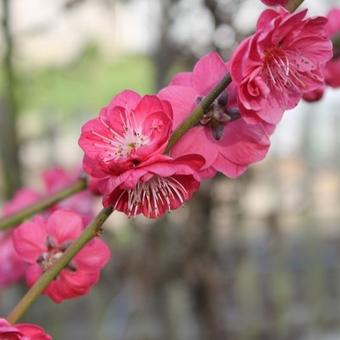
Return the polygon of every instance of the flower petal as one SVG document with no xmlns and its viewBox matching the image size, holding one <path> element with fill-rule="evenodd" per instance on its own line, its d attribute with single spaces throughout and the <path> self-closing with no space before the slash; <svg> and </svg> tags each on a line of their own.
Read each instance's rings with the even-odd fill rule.
<svg viewBox="0 0 340 340">
<path fill-rule="evenodd" d="M 46 249 L 46 243 L 47 233 L 45 229 L 45 221 L 41 216 L 37 216 L 31 221 L 25 222 L 18 227 L 14 230 L 12 235 L 13 245 L 17 254 L 20 258 L 26 262 L 31 263 L 35 263 L 37 259 Z"/>
<path fill-rule="evenodd" d="M 202 57 L 197 63 L 194 68 L 192 76 L 192 84 L 196 91 L 202 95 L 207 95 L 210 90 L 227 74 L 228 68 L 226 64 L 221 57 L 217 52 L 210 52 L 210 53 Z"/>
<path fill-rule="evenodd" d="M 83 221 L 80 215 L 71 211 L 63 210 L 59 209 L 52 213 L 48 220 L 47 225 L 47 234 L 55 238 L 55 240 L 59 246 L 67 242 L 72 241 L 78 237 L 83 229 Z"/>
</svg>

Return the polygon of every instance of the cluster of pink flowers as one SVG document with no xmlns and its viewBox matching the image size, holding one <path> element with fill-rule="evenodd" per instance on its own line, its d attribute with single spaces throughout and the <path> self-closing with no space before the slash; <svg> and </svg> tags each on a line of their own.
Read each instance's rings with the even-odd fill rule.
<svg viewBox="0 0 340 340">
<path fill-rule="evenodd" d="M 270 139 L 285 111 L 294 108 L 302 98 L 311 101 L 321 98 L 326 85 L 335 87 L 340 86 L 340 50 L 332 47 L 331 39 L 338 38 L 340 31 L 340 9 L 329 12 L 329 21 L 323 17 L 307 18 L 307 10 L 291 13 L 281 6 L 287 5 L 287 0 L 276 1 L 262 0 L 266 4 L 273 7 L 265 10 L 259 18 L 255 32 L 241 43 L 228 61 L 224 61 L 218 53 L 211 52 L 201 58 L 191 72 L 176 73 L 168 85 L 156 94 L 141 96 L 132 90 L 125 90 L 114 97 L 109 104 L 102 109 L 97 117 L 89 121 L 82 127 L 79 143 L 84 152 L 83 168 L 90 178 L 89 189 L 57 204 L 44 213 L 24 222 L 13 231 L 0 233 L 0 288 L 25 277 L 29 286 L 33 285 L 39 277 L 56 263 L 79 236 L 93 216 L 93 204 L 92 193 L 99 193 L 102 197 L 103 206 L 126 213 L 129 217 L 141 214 L 149 218 L 157 218 L 169 211 L 179 208 L 198 190 L 202 181 L 209 179 L 220 173 L 230 178 L 236 178 L 246 171 L 250 165 L 264 159 L 270 147 Z M 102 269 L 110 259 L 110 250 L 100 238 L 93 238 L 73 259 L 48 286 L 44 292 L 56 303 L 86 294 L 98 280 Z M 4 208 L 4 215 L 8 215 L 66 187 L 79 176 L 80 170 L 70 173 L 58 167 L 47 171 L 43 174 L 44 194 L 28 189 L 21 190 Z M 4 319 L 0 319 L 0 339 L 42 340 L 51 339 L 40 327 L 26 324 L 11 325 Z M 193 111 L 228 73 L 232 79 L 226 89 L 220 93 L 214 101 L 195 122 L 176 142 L 169 150 L 173 138 L 190 116 Z"/>
<path fill-rule="evenodd" d="M 170 152 L 172 156 L 177 157 L 196 153 L 203 156 L 205 162 L 199 172 L 201 178 L 212 178 L 218 171 L 231 178 L 239 177 L 249 165 L 264 158 L 270 145 L 270 141 L 262 124 L 248 125 L 240 115 L 236 94 L 236 88 L 232 84 L 214 103 L 202 119 L 199 125 L 192 128 L 183 136 Z M 159 92 L 159 97 L 170 102 L 174 111 L 174 117 L 173 128 L 175 128 L 186 119 L 197 104 L 223 77 L 229 71 L 229 67 L 215 51 L 201 58 L 195 66 L 193 72 L 181 73 L 174 76 L 169 85 Z"/>
<path fill-rule="evenodd" d="M 67 249 L 73 240 L 77 239 L 83 229 L 93 216 L 93 198 L 90 190 L 86 190 L 53 206 L 47 211 L 20 225 L 12 232 L 1 232 L 0 237 L 0 259 L 2 264 L 0 268 L 0 288 L 5 287 L 26 277 L 27 284 L 31 286 Z M 45 292 L 52 300 L 58 303 L 66 299 L 74 298 L 87 293 L 92 286 L 98 281 L 100 272 L 110 258 L 110 251 L 103 241 L 95 239 L 92 243 L 88 244 L 47 288 Z M 13 199 L 4 205 L 4 216 L 12 214 L 19 210 L 37 202 L 42 198 L 66 187 L 76 180 L 80 173 L 79 169 L 69 173 L 59 166 L 45 171 L 42 175 L 42 179 L 44 186 L 44 194 L 39 193 L 31 189 L 23 189 L 18 191 Z"/>
<path fill-rule="evenodd" d="M 132 216 L 140 214 L 150 218 L 156 218 L 168 211 L 178 208 L 198 190 L 201 181 L 212 177 L 218 172 L 232 178 L 238 177 L 252 164 L 263 159 L 266 155 L 270 146 L 270 137 L 285 111 L 296 106 L 303 96 L 320 89 L 324 84 L 325 66 L 332 56 L 332 47 L 327 30 L 327 19 L 322 17 L 306 18 L 306 10 L 292 14 L 282 7 L 278 6 L 264 11 L 258 21 L 256 32 L 239 45 L 230 61 L 225 62 L 216 52 L 210 53 L 199 60 L 192 71 L 176 74 L 169 84 L 156 95 L 142 97 L 132 91 L 125 91 L 116 96 L 100 113 L 99 117 L 88 122 L 82 128 L 79 143 L 84 152 L 84 170 L 96 180 L 96 188 L 103 196 L 103 204 Z M 233 81 L 224 92 L 217 98 L 197 124 L 186 132 L 170 151 L 165 154 L 166 147 L 172 134 L 191 113 L 196 106 L 219 82 L 229 71 Z M 283 5 L 288 1 L 265 1 L 270 5 Z"/>
<path fill-rule="evenodd" d="M 37 202 L 41 199 L 47 197 L 51 194 L 68 186 L 78 178 L 80 173 L 79 169 L 69 172 L 61 167 L 54 167 L 43 172 L 42 176 L 42 180 L 45 192 L 41 193 L 29 188 L 19 190 L 12 199 L 3 206 L 3 216 L 7 216 L 12 214 Z M 0 288 L 3 288 L 22 279 L 25 276 L 27 265 L 24 261 L 19 258 L 13 246 L 12 232 L 0 232 L 0 261 L 2 264 L 0 267 Z M 62 209 L 72 211 L 81 215 L 85 224 L 91 220 L 94 215 L 93 208 L 94 200 L 93 196 L 88 189 L 64 201 L 53 206 L 46 212 L 44 212 L 44 216 L 47 216 L 53 212 Z"/>
<path fill-rule="evenodd" d="M 129 216 L 140 214 L 150 217 L 157 217 L 163 214 L 168 210 L 176 209 L 185 201 L 191 198 L 193 192 L 199 188 L 199 178 L 197 172 L 204 163 L 203 157 L 196 155 L 192 155 L 180 157 L 171 157 L 163 154 L 172 131 L 173 113 L 169 102 L 161 100 L 156 96 L 147 96 L 141 97 L 133 91 L 124 91 L 115 97 L 108 106 L 101 111 L 99 117 L 86 123 L 83 127 L 79 142 L 86 155 L 84 159 L 84 170 L 95 178 L 99 178 L 97 185 L 98 190 L 104 195 L 103 203 L 106 207 L 112 205 L 117 210 L 126 212 Z"/>
<path fill-rule="evenodd" d="M 53 206 L 42 214 L 35 216 L 32 220 L 24 222 L 18 226 L 12 231 L 0 233 L 0 289 L 25 278 L 28 286 L 32 286 L 46 270 L 50 268 L 79 236 L 93 216 L 93 195 L 88 189 L 64 201 Z M 43 293 L 50 297 L 55 303 L 59 303 L 66 299 L 71 299 L 87 294 L 99 279 L 101 270 L 110 259 L 110 249 L 100 238 L 95 238 L 85 246 L 48 286 Z M 6 203 L 3 210 L 3 215 L 8 216 L 39 201 L 39 200 L 67 187 L 79 177 L 80 170 L 68 172 L 59 166 L 45 171 L 42 175 L 42 180 L 44 187 L 44 193 L 39 193 L 31 189 L 26 188 L 18 191 L 12 200 Z M 52 338 L 36 325 L 23 324 L 11 325 L 4 319 L 0 319 L 0 339 L 37 340 L 47 340 Z"/>
</svg>

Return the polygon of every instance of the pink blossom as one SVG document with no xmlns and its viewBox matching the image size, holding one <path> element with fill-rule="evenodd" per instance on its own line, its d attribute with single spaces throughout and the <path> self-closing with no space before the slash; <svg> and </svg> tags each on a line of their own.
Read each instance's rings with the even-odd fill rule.
<svg viewBox="0 0 340 340">
<path fill-rule="evenodd" d="M 172 125 L 172 111 L 169 103 L 160 100 L 155 96 L 145 96 L 142 98 L 135 92 L 127 90 L 119 94 L 110 102 L 108 106 L 102 109 L 98 118 L 89 121 L 82 128 L 79 144 L 84 151 L 87 158 L 94 160 L 104 170 L 116 175 L 120 174 L 128 169 L 133 168 L 153 155 L 162 153 L 166 147 Z M 92 177 L 98 177 L 96 174 Z"/>
<path fill-rule="evenodd" d="M 130 91 L 124 91 L 114 98 L 109 105 L 100 112 L 100 117 L 90 121 L 83 126 L 79 142 L 85 153 L 83 164 L 86 172 L 96 179 L 96 187 L 103 195 L 103 203 L 105 207 L 112 206 L 117 210 L 124 212 L 130 216 L 141 214 L 151 218 L 159 217 L 166 212 L 177 208 L 192 197 L 193 192 L 197 190 L 199 186 L 197 171 L 205 161 L 199 156 L 193 155 L 176 159 L 163 154 L 169 139 L 172 126 L 172 110 L 170 104 L 166 101 L 161 100 L 156 96 L 145 96 L 141 98 L 137 93 Z"/>
<path fill-rule="evenodd" d="M 340 8 L 333 8 L 328 15 L 328 22 L 327 26 L 329 37 L 335 40 L 334 49 L 334 54 L 332 59 L 327 63 L 325 76 L 327 85 L 335 88 L 340 87 Z"/>
<path fill-rule="evenodd" d="M 115 210 L 121 211 L 125 213 L 129 216 L 134 216 L 141 214 L 149 218 L 155 218 L 160 216 L 169 211 L 179 208 L 186 201 L 190 200 L 194 192 L 199 189 L 199 179 L 197 173 L 204 163 L 203 158 L 197 155 L 191 155 L 180 157 L 176 159 L 163 155 L 157 155 L 145 161 L 134 168 L 127 170 L 120 175 L 108 174 L 98 181 L 98 187 L 104 195 L 103 200 L 104 207 L 113 206 Z M 91 174 L 96 172 L 96 164 L 88 159 L 85 159 L 84 164 L 86 170 Z"/>
<path fill-rule="evenodd" d="M 322 17 L 310 18 L 305 18 L 306 10 L 292 14 L 282 7 L 270 9 L 263 12 L 258 21 L 256 33 L 245 40 L 236 50 L 231 60 L 231 76 L 238 89 L 238 95 L 241 114 L 247 122 L 254 123 L 261 121 L 276 125 L 280 120 L 284 111 L 295 107 L 304 94 L 319 88 L 324 83 L 324 67 L 332 55 L 332 45 L 328 38 L 326 29 L 327 19 Z"/>
<path fill-rule="evenodd" d="M 11 232 L 0 232 L 0 264 L 1 262 L 0 271 L 0 288 L 5 287 L 20 280 L 24 277 L 26 268 L 26 264 L 17 256 L 13 247 L 11 236 Z M 5 216 L 15 213 L 15 212 L 32 204 L 39 200 L 40 195 L 32 190 L 28 189 L 21 189 L 15 194 L 14 198 L 5 204 L 3 210 Z"/>
<path fill-rule="evenodd" d="M 58 260 L 69 246 L 80 234 L 84 227 L 82 217 L 76 213 L 64 210 L 57 210 L 48 217 L 36 216 L 30 221 L 25 222 L 13 231 L 13 241 L 14 247 L 18 255 L 21 259 L 29 264 L 26 274 L 26 279 L 29 286 L 32 286 L 37 279 Z M 49 284 L 44 293 L 50 297 L 54 302 L 59 303 L 66 299 L 77 297 L 86 294 L 90 289 L 99 279 L 100 271 L 110 259 L 110 253 L 109 249 L 102 240 L 96 238 L 83 248 L 74 258 L 65 269 L 63 269 L 56 279 Z"/>
<path fill-rule="evenodd" d="M 261 0 L 262 2 L 268 6 L 272 6 L 281 5 L 283 6 L 287 4 L 288 2 L 288 0 Z"/>
<path fill-rule="evenodd" d="M 77 168 L 72 171 L 67 171 L 63 168 L 59 166 L 56 166 L 43 172 L 42 177 L 45 188 L 46 195 L 49 196 L 61 190 L 66 188 L 76 181 L 81 175 L 81 171 Z M 51 210 L 52 211 L 59 209 L 66 209 L 71 210 L 80 214 L 83 216 L 86 225 L 94 216 L 93 207 L 94 209 L 94 199 L 93 195 L 90 190 L 85 190 L 77 194 L 76 194 L 69 198 L 60 202 L 52 207 Z"/>
<path fill-rule="evenodd" d="M 240 116 L 237 104 L 235 88 L 232 84 L 213 104 L 210 109 L 201 120 L 200 124 L 190 129 L 177 143 L 171 151 L 171 156 L 176 157 L 189 154 L 198 154 L 204 157 L 206 163 L 200 173 L 203 178 L 212 177 L 216 172 L 220 172 L 230 177 L 236 177 L 243 173 L 250 164 L 263 159 L 267 153 L 270 143 L 263 125 L 248 125 Z M 160 91 L 159 97 L 170 102 L 174 112 L 174 129 L 178 126 L 191 112 L 200 101 L 228 72 L 228 66 L 215 51 L 199 59 L 192 72 L 179 73 L 172 80 L 169 86 Z"/>
<path fill-rule="evenodd" d="M 52 340 L 51 336 L 46 334 L 44 330 L 38 326 L 31 324 L 19 324 L 11 325 L 7 320 L 0 318 L 0 339 L 5 340 Z"/>
</svg>

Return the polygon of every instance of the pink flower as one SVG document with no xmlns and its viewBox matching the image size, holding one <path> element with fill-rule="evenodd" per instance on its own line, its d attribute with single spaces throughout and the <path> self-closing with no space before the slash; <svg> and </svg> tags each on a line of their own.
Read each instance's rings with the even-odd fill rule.
<svg viewBox="0 0 340 340">
<path fill-rule="evenodd" d="M 326 29 L 327 19 L 322 17 L 310 18 L 305 18 L 306 10 L 292 14 L 282 7 L 274 9 L 269 9 L 263 12 L 258 21 L 256 33 L 245 40 L 236 50 L 231 60 L 231 76 L 238 89 L 238 95 L 241 114 L 247 122 L 256 123 L 263 121 L 272 124 L 278 124 L 285 110 L 295 107 L 304 94 L 319 88 L 324 83 L 324 67 L 332 55 L 332 45 L 328 38 Z"/>
<path fill-rule="evenodd" d="M 230 177 L 236 177 L 243 173 L 250 164 L 263 159 L 267 153 L 270 143 L 263 125 L 248 125 L 240 116 L 237 105 L 235 88 L 232 84 L 215 102 L 201 120 L 200 124 L 190 129 L 177 143 L 171 151 L 171 156 L 176 157 L 191 154 L 198 154 L 204 157 L 205 165 L 200 173 L 203 178 L 211 177 L 218 171 Z M 195 66 L 193 72 L 179 73 L 172 80 L 169 86 L 160 91 L 159 97 L 170 102 L 174 112 L 174 129 L 178 126 L 191 112 L 199 102 L 228 72 L 228 67 L 216 52 L 212 52 L 200 59 Z"/>
<path fill-rule="evenodd" d="M 172 111 L 169 103 L 160 100 L 155 96 L 145 96 L 142 98 L 135 92 L 127 90 L 115 96 L 108 106 L 102 109 L 98 118 L 89 121 L 82 128 L 79 144 L 84 151 L 86 157 L 95 161 L 103 169 L 113 174 L 119 175 L 126 170 L 135 167 L 155 154 L 159 154 L 163 152 L 167 144 L 172 124 Z"/>
<path fill-rule="evenodd" d="M 129 217 L 141 214 L 149 218 L 156 218 L 169 211 L 179 208 L 186 201 L 190 200 L 194 192 L 199 189 L 199 179 L 197 173 L 204 163 L 202 157 L 195 155 L 190 155 L 174 159 L 168 156 L 162 155 L 157 155 L 139 164 L 134 168 L 130 169 L 119 175 L 114 175 L 108 174 L 98 181 L 98 186 L 104 195 L 103 200 L 104 207 L 112 206 L 117 210 L 126 213 Z M 89 173 L 96 172 L 96 164 L 88 159 L 85 159 L 84 164 L 85 168 Z"/>
<path fill-rule="evenodd" d="M 288 2 L 288 0 L 261 0 L 262 2 L 268 6 L 272 6 L 281 5 L 283 6 L 287 4 Z"/>
<path fill-rule="evenodd" d="M 172 110 L 169 103 L 154 96 L 146 96 L 142 98 L 136 93 L 131 91 L 124 91 L 114 98 L 109 105 L 100 112 L 99 118 L 90 121 L 83 126 L 79 142 L 85 153 L 83 165 L 86 172 L 96 179 L 97 189 L 104 195 L 103 202 L 105 207 L 111 206 L 131 216 L 142 214 L 147 217 L 154 218 L 160 216 L 166 212 L 177 208 L 192 197 L 192 193 L 198 189 L 199 185 L 197 170 L 203 165 L 204 161 L 200 156 L 193 155 L 176 159 L 162 154 L 166 148 L 172 127 Z"/>
<path fill-rule="evenodd" d="M 19 324 L 11 325 L 7 320 L 0 318 L 0 339 L 3 340 L 52 340 L 51 336 L 47 335 L 43 329 L 33 324 Z"/>
<path fill-rule="evenodd" d="M 336 42 L 334 46 L 334 54 L 332 59 L 328 63 L 326 67 L 326 72 L 325 76 L 327 85 L 335 88 L 340 87 L 340 8 L 333 8 L 328 15 L 328 23 L 327 27 L 329 36 L 330 38 L 335 39 Z"/>
<path fill-rule="evenodd" d="M 43 182 L 45 186 L 45 191 L 47 196 L 51 195 L 61 190 L 66 188 L 80 177 L 81 173 L 80 169 L 74 169 L 74 171 L 66 171 L 63 167 L 57 166 L 43 172 L 42 177 Z M 94 216 L 93 207 L 94 209 L 94 198 L 90 190 L 85 190 L 59 203 L 52 207 L 52 211 L 59 209 L 64 209 L 71 210 L 80 214 L 83 216 L 86 225 Z"/>
<path fill-rule="evenodd" d="M 19 281 L 24 277 L 26 268 L 26 264 L 17 256 L 13 247 L 11 236 L 11 232 L 0 232 L 0 287 L 6 287 L 9 285 Z M 5 216 L 15 213 L 15 212 L 32 204 L 39 200 L 40 195 L 32 190 L 28 189 L 20 189 L 15 195 L 13 199 L 5 204 L 3 210 Z"/>
<path fill-rule="evenodd" d="M 25 222 L 18 227 L 13 233 L 13 244 L 18 255 L 21 259 L 29 264 L 26 274 L 26 279 L 29 286 L 33 285 L 36 280 L 60 258 L 72 242 L 79 236 L 82 231 L 84 226 L 81 216 L 73 212 L 64 210 L 56 210 L 47 219 L 41 216 L 37 216 L 31 221 Z M 63 269 L 56 279 L 50 283 L 44 293 L 50 297 L 54 302 L 59 303 L 66 299 L 77 297 L 86 294 L 90 289 L 99 279 L 100 271 L 110 259 L 110 253 L 109 249 L 101 239 L 94 239 L 78 253 L 65 269 Z"/>
</svg>

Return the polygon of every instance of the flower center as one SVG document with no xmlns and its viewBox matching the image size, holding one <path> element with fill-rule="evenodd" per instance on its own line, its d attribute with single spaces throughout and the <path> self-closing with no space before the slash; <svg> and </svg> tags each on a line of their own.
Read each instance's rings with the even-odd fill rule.
<svg viewBox="0 0 340 340">
<path fill-rule="evenodd" d="M 284 93 L 287 90 L 300 91 L 300 89 L 304 89 L 306 85 L 302 78 L 301 73 L 307 70 L 310 63 L 308 60 L 298 55 L 291 52 L 284 51 L 279 47 L 274 47 L 268 50 L 267 49 L 264 59 L 264 67 L 265 79 L 267 79 L 267 83 L 273 88 Z"/>
<path fill-rule="evenodd" d="M 42 253 L 42 254 L 38 257 L 37 262 L 40 266 L 44 272 L 51 268 L 62 256 L 71 243 L 72 242 L 66 242 L 60 246 L 57 246 L 54 240 L 51 236 L 48 236 L 46 240 L 47 251 Z M 72 262 L 68 264 L 67 268 L 73 271 L 77 270 Z"/>
<path fill-rule="evenodd" d="M 142 131 L 142 127 L 138 125 L 135 119 L 133 112 L 131 110 L 129 117 L 125 118 L 121 116 L 121 120 L 123 124 L 123 132 L 124 133 L 120 134 L 114 130 L 102 119 L 101 120 L 102 124 L 108 129 L 111 134 L 111 137 L 104 136 L 98 132 L 93 130 L 92 134 L 100 138 L 101 141 L 105 146 L 96 144 L 96 146 L 104 148 L 106 152 L 105 156 L 102 160 L 107 163 L 111 161 L 131 156 L 137 149 L 150 143 L 150 137 L 143 134 Z"/>
<path fill-rule="evenodd" d="M 115 149 L 114 155 L 116 159 L 126 157 L 131 155 L 137 149 L 149 143 L 149 138 L 143 135 L 139 129 L 125 129 L 123 136 L 114 136 L 114 141 L 112 145 Z"/>
<path fill-rule="evenodd" d="M 41 258 L 39 258 L 39 263 L 41 267 L 43 270 L 44 271 L 48 270 L 51 266 L 52 267 L 63 254 L 64 253 L 60 251 L 56 251 L 54 252 L 46 252 L 41 255 Z"/>
<path fill-rule="evenodd" d="M 175 202 L 183 204 L 188 193 L 184 186 L 174 177 L 165 177 L 155 176 L 146 182 L 139 182 L 135 188 L 129 190 L 123 191 L 116 201 L 114 208 L 116 209 L 123 197 L 127 194 L 127 213 L 129 217 L 137 215 L 142 211 L 149 216 L 159 216 L 164 209 L 170 211 L 173 207 Z"/>
</svg>

